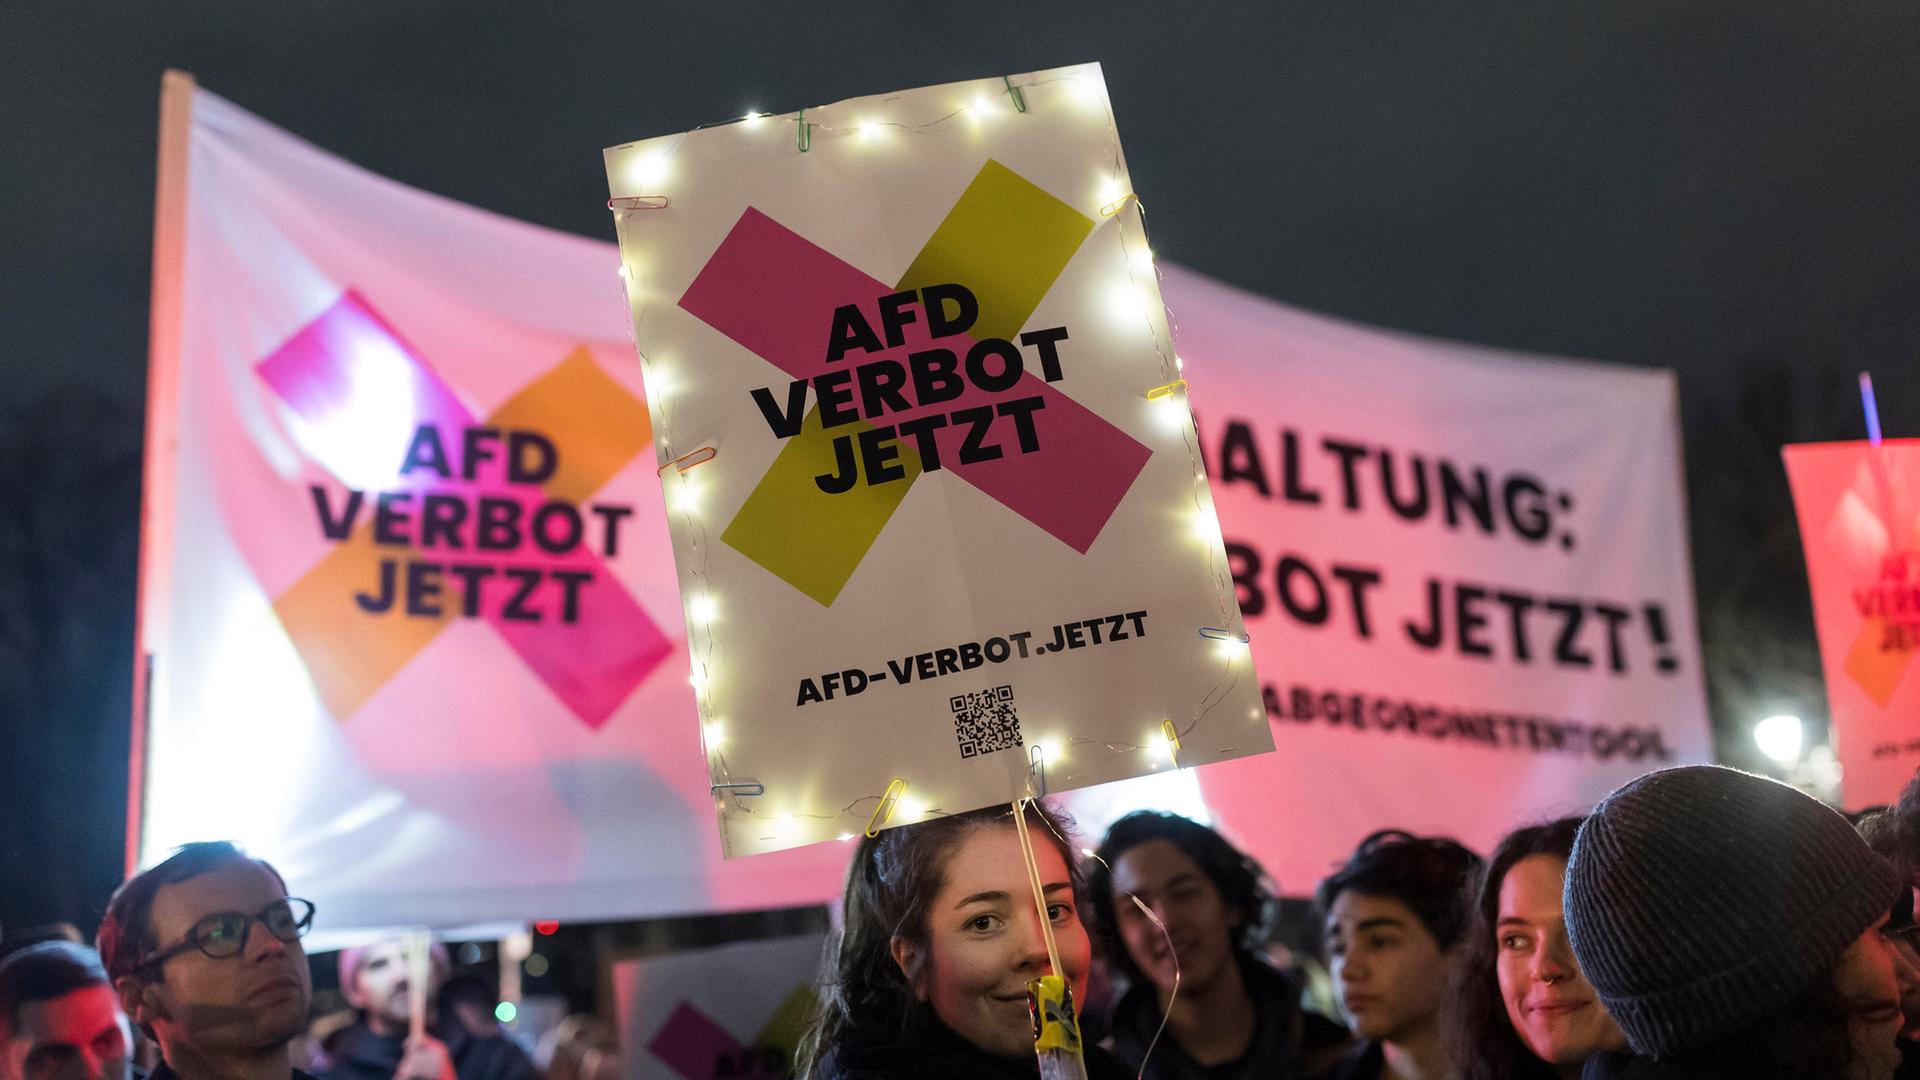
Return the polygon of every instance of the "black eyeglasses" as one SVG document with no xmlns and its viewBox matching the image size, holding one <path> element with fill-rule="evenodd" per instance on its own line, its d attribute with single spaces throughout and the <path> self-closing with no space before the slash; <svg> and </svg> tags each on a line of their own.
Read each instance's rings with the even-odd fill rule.
<svg viewBox="0 0 1920 1080">
<path fill-rule="evenodd" d="M 278 940 L 290 943 L 302 937 L 311 927 L 314 915 L 314 904 L 304 899 L 287 897 L 276 901 L 252 916 L 241 912 L 220 912 L 203 917 L 190 928 L 183 941 L 171 947 L 149 955 L 135 966 L 142 968 L 156 966 L 175 956 L 196 948 L 209 957 L 218 959 L 237 955 L 243 950 L 252 924 L 257 921 Z"/>
</svg>

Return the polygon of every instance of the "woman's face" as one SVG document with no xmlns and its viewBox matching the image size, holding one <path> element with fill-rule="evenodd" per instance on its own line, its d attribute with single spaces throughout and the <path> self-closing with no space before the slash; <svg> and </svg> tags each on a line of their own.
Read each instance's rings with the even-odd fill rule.
<svg viewBox="0 0 1920 1080">
<path fill-rule="evenodd" d="M 1562 889 L 1567 861 L 1549 854 L 1523 857 L 1509 869 L 1500 886 L 1495 928 L 1495 973 L 1510 1024 L 1535 1055 L 1556 1066 L 1578 1065 L 1600 1050 L 1625 1050 L 1628 1042 L 1581 973 L 1567 937 L 1562 908 Z"/>
<path fill-rule="evenodd" d="M 943 886 L 927 909 L 927 949 L 915 992 L 947 1026 L 977 1047 L 1002 1057 L 1031 1055 L 1033 1042 L 1027 1003 L 1026 982 L 1050 972 L 1049 958 L 1017 834 L 1010 821 L 1006 827 L 978 828 L 966 834 L 946 861 Z M 1065 978 L 1073 990 L 1076 1007 L 1084 1000 L 1090 957 L 1090 941 L 1077 913 L 1066 863 L 1054 843 L 1036 837 L 1035 857 Z M 913 979 L 913 945 L 895 938 L 894 960 Z"/>
</svg>

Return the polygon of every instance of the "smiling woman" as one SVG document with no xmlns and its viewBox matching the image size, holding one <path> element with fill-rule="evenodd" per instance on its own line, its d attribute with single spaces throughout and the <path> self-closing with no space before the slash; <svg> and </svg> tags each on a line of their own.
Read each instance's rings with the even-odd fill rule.
<svg viewBox="0 0 1920 1080">
<path fill-rule="evenodd" d="M 848 872 L 842 929 L 830 946 L 825 964 L 822 1011 L 801 1047 L 798 1075 L 819 1080 L 867 1080 L 1026 1077 L 1038 1076 L 1027 998 L 1027 982 L 1051 972 L 1048 950 L 1011 809 L 989 808 L 886 830 L 861 842 Z M 1084 998 L 1091 948 L 1079 912 L 1084 887 L 1064 822 L 1048 807 L 1035 801 L 1025 811 L 1034 843 L 1035 862 L 1064 977 L 1076 1004 Z M 1085 1061 L 1090 1080 L 1123 1075 L 1109 1057 L 1090 1047 Z"/>
<path fill-rule="evenodd" d="M 1495 848 L 1477 898 L 1474 923 L 1460 967 L 1449 1027 L 1464 1080 L 1550 1080 L 1562 1076 L 1578 1076 L 1586 1059 L 1600 1050 L 1625 1050 L 1626 1040 L 1580 972 L 1567 938 L 1561 903 L 1565 870 L 1582 817 L 1571 817 L 1515 830 Z"/>
</svg>

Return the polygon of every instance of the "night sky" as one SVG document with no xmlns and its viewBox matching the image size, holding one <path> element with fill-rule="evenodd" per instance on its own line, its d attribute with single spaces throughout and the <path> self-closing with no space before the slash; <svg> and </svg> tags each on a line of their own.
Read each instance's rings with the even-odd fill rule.
<svg viewBox="0 0 1920 1080">
<path fill-rule="evenodd" d="M 1888 435 L 1920 436 L 1920 10 L 1908 0 L 1813 6 L 1779 0 L 1743 4 L 1383 3 L 1372 0 L 1158 4 L 507 4 L 355 3 L 8 4 L 0 13 L 0 731 L 0 925 L 70 918 L 90 930 L 120 873 L 158 85 L 166 66 L 322 147 L 397 180 L 515 217 L 611 241 L 600 148 L 760 110 L 777 112 L 888 90 L 1100 60 L 1157 255 L 1281 301 L 1362 322 L 1503 347 L 1679 370 L 1700 625 L 1715 721 L 1726 760 L 1745 760 L 1747 724 L 1772 710 L 1825 715 L 1804 574 L 1778 448 L 1784 442 L 1861 437 L 1856 372 L 1874 371 Z M 296 769 L 232 747 L 234 769 Z"/>
</svg>

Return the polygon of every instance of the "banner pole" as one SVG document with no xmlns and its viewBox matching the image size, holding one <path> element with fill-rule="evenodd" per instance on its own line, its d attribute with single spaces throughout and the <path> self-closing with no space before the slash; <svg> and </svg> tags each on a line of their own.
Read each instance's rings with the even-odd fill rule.
<svg viewBox="0 0 1920 1080">
<path fill-rule="evenodd" d="M 409 1021 L 411 1041 L 417 1044 L 426 1029 L 426 1016 L 431 976 L 430 947 L 430 933 L 424 930 L 417 930 L 409 933 L 407 940 L 407 954 Z"/>
<path fill-rule="evenodd" d="M 1023 798 L 1012 803 L 1015 824 L 1050 964 L 1050 975 L 1028 982 L 1029 1003 L 1034 1017 L 1036 1058 L 1042 1080 L 1087 1080 L 1075 1006 L 1061 964 L 1034 852 L 1025 818 L 1025 810 L 1032 800 Z"/>
<path fill-rule="evenodd" d="M 163 75 L 160 98 L 150 305 L 149 348 L 137 573 L 125 862 L 129 877 L 137 868 L 140 856 L 155 644 L 147 634 L 147 617 L 165 609 L 149 593 L 161 592 L 166 561 L 171 549 L 171 518 L 176 408 L 181 340 L 187 188 L 192 107 L 196 81 L 190 73 L 169 68 Z"/>
<path fill-rule="evenodd" d="M 1899 511 L 1893 486 L 1887 470 L 1882 431 L 1875 393 L 1870 372 L 1862 371 L 1858 378 L 1869 445 L 1868 454 L 1890 551 L 1902 551 L 1909 548 L 1909 528 Z"/>
</svg>

